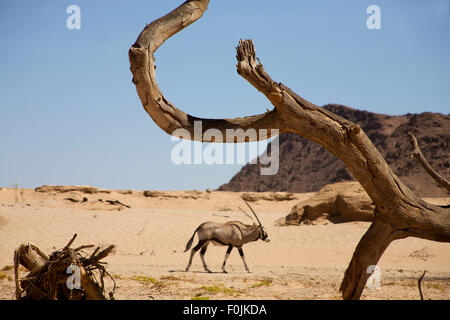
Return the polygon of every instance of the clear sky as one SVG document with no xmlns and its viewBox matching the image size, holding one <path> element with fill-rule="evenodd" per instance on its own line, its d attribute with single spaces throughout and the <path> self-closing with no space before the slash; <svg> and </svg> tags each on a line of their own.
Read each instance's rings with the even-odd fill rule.
<svg viewBox="0 0 450 320">
<path fill-rule="evenodd" d="M 182 0 L 135 0 L 131 1 L 107 0 L 0 0 L 0 186 L 34 187 L 45 184 L 86 185 L 118 189 L 156 189 L 167 190 L 215 188 L 229 180 L 243 165 L 176 165 L 171 162 L 171 151 L 175 144 L 146 114 L 137 95 L 129 69 L 128 50 L 145 25 L 181 4 Z M 271 107 L 268 101 L 236 73 L 235 48 L 240 38 L 250 38 L 254 40 L 258 56 L 273 79 L 282 82 L 315 104 L 338 103 L 374 112 L 392 114 L 418 113 L 426 111 L 449 113 L 450 106 L 450 0 L 419 1 L 335 0 L 212 0 L 204 17 L 166 42 L 156 53 L 158 83 L 169 100 L 190 114 L 203 117 L 234 117 L 260 113 Z M 73 3 L 81 8 L 81 30 L 68 30 L 66 8 Z M 368 30 L 366 8 L 374 4 L 381 8 L 381 30 Z"/>
</svg>

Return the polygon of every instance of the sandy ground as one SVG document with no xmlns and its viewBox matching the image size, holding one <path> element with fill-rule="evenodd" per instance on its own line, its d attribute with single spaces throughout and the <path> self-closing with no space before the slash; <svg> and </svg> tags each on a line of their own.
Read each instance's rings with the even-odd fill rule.
<svg viewBox="0 0 450 320">
<path fill-rule="evenodd" d="M 187 242 L 198 225 L 206 221 L 225 222 L 231 220 L 240 220 L 245 223 L 252 223 L 251 219 L 240 211 L 239 207 L 250 213 L 240 197 L 242 193 L 177 191 L 167 192 L 155 197 L 145 197 L 141 191 L 112 191 L 108 193 L 58 192 L 38 192 L 34 190 L 3 188 L 0 193 L 0 299 L 14 299 L 14 277 L 11 269 L 14 251 L 19 245 L 28 241 L 36 245 L 48 254 L 63 247 L 75 233 L 79 235 L 73 246 L 92 244 L 104 247 L 115 243 L 118 249 L 104 260 L 108 263 L 107 270 L 114 275 L 117 284 L 115 299 L 340 299 L 339 286 L 357 243 L 369 226 L 367 222 L 356 222 L 336 224 L 324 221 L 316 225 L 276 227 L 273 221 L 286 215 L 294 205 L 313 194 L 295 194 L 296 200 L 284 201 L 259 200 L 251 205 L 259 215 L 272 241 L 268 243 L 261 241 L 250 243 L 244 246 L 247 262 L 253 273 L 246 273 L 236 249 L 232 252 L 227 264 L 228 274 L 221 273 L 220 267 L 227 248 L 210 245 L 206 254 L 206 260 L 213 273 L 204 273 L 199 255 L 195 256 L 190 272 L 184 272 L 189 254 L 183 252 Z M 381 268 L 381 289 L 365 289 L 362 299 L 419 299 L 417 280 L 423 272 L 428 271 L 422 283 L 425 299 L 450 299 L 450 244 L 434 242 L 415 238 L 409 238 L 393 242 L 377 265 Z M 426 199 L 437 204 L 450 204 L 450 199 Z M 119 204 L 111 205 L 105 200 L 117 200 L 132 207 L 127 208 Z M 85 202 L 73 202 L 66 199 L 82 200 L 85 196 Z"/>
</svg>

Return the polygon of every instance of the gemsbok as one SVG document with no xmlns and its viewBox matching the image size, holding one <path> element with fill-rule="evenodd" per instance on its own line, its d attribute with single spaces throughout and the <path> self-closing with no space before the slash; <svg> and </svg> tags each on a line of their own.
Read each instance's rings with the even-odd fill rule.
<svg viewBox="0 0 450 320">
<path fill-rule="evenodd" d="M 222 271 L 226 274 L 225 265 L 233 247 L 237 247 L 244 264 L 246 271 L 250 272 L 245 260 L 244 251 L 243 253 L 242 246 L 246 243 L 256 241 L 260 239 L 269 242 L 270 240 L 255 212 L 249 206 L 256 218 L 259 224 L 247 225 L 239 221 L 230 221 L 226 223 L 205 222 L 198 226 L 186 246 L 185 252 L 191 248 L 196 233 L 198 236 L 198 243 L 191 251 L 189 262 L 185 270 L 189 272 L 193 257 L 197 251 L 201 249 L 200 255 L 204 268 L 206 272 L 211 272 L 206 265 L 204 258 L 205 253 L 210 242 L 216 245 L 228 246 L 224 261 L 222 265 Z"/>
</svg>

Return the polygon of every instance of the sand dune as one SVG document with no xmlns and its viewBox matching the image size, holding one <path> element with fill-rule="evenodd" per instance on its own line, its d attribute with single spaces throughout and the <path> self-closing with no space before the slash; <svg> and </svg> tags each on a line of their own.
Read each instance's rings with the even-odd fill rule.
<svg viewBox="0 0 450 320">
<path fill-rule="evenodd" d="M 276 227 L 274 221 L 288 214 L 293 205 L 313 194 L 294 194 L 295 199 L 283 201 L 258 200 L 251 205 L 259 215 L 273 241 L 266 243 L 261 241 L 247 244 L 244 248 L 251 274 L 246 273 L 237 251 L 232 253 L 228 261 L 228 274 L 219 273 L 226 248 L 210 246 L 206 254 L 206 260 L 213 274 L 204 273 L 199 256 L 195 257 L 190 272 L 183 272 L 189 256 L 183 252 L 187 241 L 200 223 L 207 221 L 225 222 L 231 220 L 240 220 L 245 223 L 253 223 L 252 219 L 240 211 L 239 207 L 250 214 L 238 192 L 212 192 L 190 191 L 155 192 L 126 191 L 88 189 L 84 188 L 49 188 L 40 190 L 4 188 L 0 190 L 0 268 L 6 277 L 0 281 L 0 299 L 12 299 L 14 290 L 12 271 L 4 267 L 13 264 L 13 252 L 20 244 L 29 241 L 49 253 L 64 246 L 74 233 L 78 234 L 76 244 L 117 245 L 115 253 L 107 258 L 108 270 L 115 276 L 118 286 L 115 295 L 117 299 L 188 299 L 199 297 L 214 299 L 340 299 L 338 288 L 355 247 L 370 224 L 365 222 L 335 224 L 325 221 L 315 225 Z M 424 270 L 428 271 L 423 283 L 424 296 L 428 299 L 450 299 L 450 245 L 413 238 L 393 242 L 379 262 L 382 272 L 382 290 L 365 290 L 363 299 L 418 299 L 417 280 Z M 439 204 L 450 204 L 450 199 L 427 199 Z"/>
</svg>

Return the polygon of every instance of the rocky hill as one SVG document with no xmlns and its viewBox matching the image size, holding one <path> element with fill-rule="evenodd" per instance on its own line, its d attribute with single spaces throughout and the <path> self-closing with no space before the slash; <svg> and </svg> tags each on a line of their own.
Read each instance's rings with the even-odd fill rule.
<svg viewBox="0 0 450 320">
<path fill-rule="evenodd" d="M 412 131 L 417 138 L 422 152 L 434 169 L 446 178 L 450 177 L 450 116 L 437 113 L 408 114 L 400 116 L 392 116 L 353 109 L 345 106 L 332 104 L 322 107 L 360 125 L 387 161 L 395 173 L 417 194 L 424 197 L 430 197 L 449 196 L 444 189 L 437 187 L 436 183 L 427 175 L 417 161 L 410 159 L 411 147 L 408 138 L 408 131 Z M 341 161 L 321 146 L 300 136 L 292 134 L 283 134 L 278 137 L 280 152 L 280 165 L 278 173 L 272 176 L 260 176 L 260 164 L 253 165 L 247 164 L 227 183 L 221 186 L 218 190 L 231 191 L 271 191 L 310 192 L 317 191 L 327 184 L 344 181 L 354 180 L 352 175 Z"/>
</svg>

